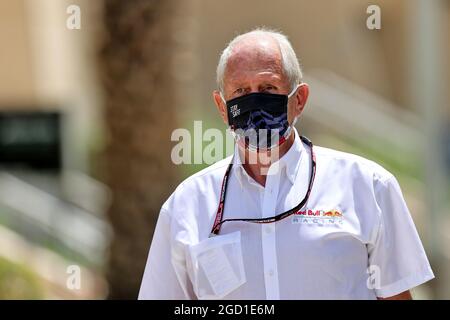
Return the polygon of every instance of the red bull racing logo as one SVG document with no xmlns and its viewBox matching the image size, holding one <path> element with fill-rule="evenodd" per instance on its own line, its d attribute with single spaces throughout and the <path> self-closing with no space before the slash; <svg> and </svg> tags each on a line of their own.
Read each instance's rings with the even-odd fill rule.
<svg viewBox="0 0 450 320">
<path fill-rule="evenodd" d="M 344 216 L 342 212 L 336 209 L 330 210 L 316 210 L 306 209 L 304 210 L 300 210 L 295 213 L 292 219 L 292 223 L 296 223 L 315 224 L 319 225 L 330 224 L 342 224 Z"/>
</svg>

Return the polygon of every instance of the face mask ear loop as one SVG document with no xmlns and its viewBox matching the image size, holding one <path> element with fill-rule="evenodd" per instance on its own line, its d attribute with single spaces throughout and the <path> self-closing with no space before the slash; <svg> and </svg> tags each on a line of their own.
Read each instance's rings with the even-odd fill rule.
<svg viewBox="0 0 450 320">
<path fill-rule="evenodd" d="M 300 86 L 300 84 L 298 84 L 288 95 L 288 99 L 295 93 Z"/>
<path fill-rule="evenodd" d="M 220 96 L 224 103 L 226 104 L 226 101 L 221 91 L 219 91 Z"/>
<path fill-rule="evenodd" d="M 295 126 L 295 125 L 297 122 L 299 116 L 296 116 L 293 120 L 289 127 L 289 132 L 290 130 L 289 134 L 290 136 L 290 133 Z M 288 99 L 297 91 L 297 90 L 300 86 L 302 84 L 298 84 L 291 92 L 290 94 L 289 92 Z"/>
<path fill-rule="evenodd" d="M 234 131 L 231 127 L 232 126 L 228 126 L 228 129 L 231 134 L 232 134 L 233 138 L 237 139 L 236 138 L 236 135 Z M 222 100 L 225 104 L 226 106 L 226 101 L 221 91 L 219 89 L 219 94 Z"/>
<path fill-rule="evenodd" d="M 299 116 L 296 116 L 293 120 L 291 126 L 292 127 L 294 127 L 296 124 L 298 120 Z"/>
</svg>

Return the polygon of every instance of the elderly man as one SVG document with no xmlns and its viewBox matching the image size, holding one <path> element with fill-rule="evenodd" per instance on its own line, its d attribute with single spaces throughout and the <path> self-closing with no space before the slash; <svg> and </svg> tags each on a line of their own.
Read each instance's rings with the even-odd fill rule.
<svg viewBox="0 0 450 320">
<path fill-rule="evenodd" d="M 378 164 L 354 155 L 315 146 L 306 138 L 299 135 L 294 127 L 295 121 L 303 112 L 309 93 L 308 85 L 303 82 L 298 60 L 287 38 L 278 32 L 258 29 L 234 38 L 221 55 L 217 70 L 218 90 L 212 94 L 223 121 L 231 128 L 236 140 L 235 154 L 199 172 L 181 183 L 161 208 L 139 295 L 139 299 L 374 299 L 378 298 L 411 299 L 410 289 L 433 278 L 433 273 L 395 177 Z"/>
</svg>

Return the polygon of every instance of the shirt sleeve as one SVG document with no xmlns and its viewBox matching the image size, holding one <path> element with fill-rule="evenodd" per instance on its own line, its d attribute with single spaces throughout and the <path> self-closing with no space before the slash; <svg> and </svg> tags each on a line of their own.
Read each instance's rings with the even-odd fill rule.
<svg viewBox="0 0 450 320">
<path fill-rule="evenodd" d="M 369 268 L 375 291 L 377 296 L 382 298 L 391 297 L 421 284 L 435 277 L 434 276 L 412 218 L 405 202 L 399 185 L 395 177 L 391 177 L 383 181 L 378 182 L 375 186 L 375 195 L 378 206 L 381 212 L 380 222 L 378 232 L 374 242 L 368 246 L 369 260 Z"/>
<path fill-rule="evenodd" d="M 138 298 L 140 300 L 154 299 L 155 300 L 180 300 L 193 299 L 192 288 L 189 287 L 189 282 L 185 266 L 184 255 L 177 252 L 181 252 L 173 244 L 171 233 L 171 219 L 168 212 L 162 209 L 159 216 L 150 248 Z"/>
</svg>

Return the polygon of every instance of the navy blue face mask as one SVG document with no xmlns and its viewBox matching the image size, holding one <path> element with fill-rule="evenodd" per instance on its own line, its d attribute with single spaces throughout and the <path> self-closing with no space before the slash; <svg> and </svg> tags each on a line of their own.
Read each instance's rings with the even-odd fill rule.
<svg viewBox="0 0 450 320">
<path fill-rule="evenodd" d="M 237 141 L 244 144 L 246 148 L 254 150 L 261 150 L 271 149 L 280 145 L 285 142 L 291 132 L 296 120 L 290 125 L 287 118 L 288 108 L 288 99 L 295 93 L 299 85 L 294 88 L 289 95 L 274 94 L 268 93 L 252 93 L 226 101 L 229 126 Z"/>
</svg>

